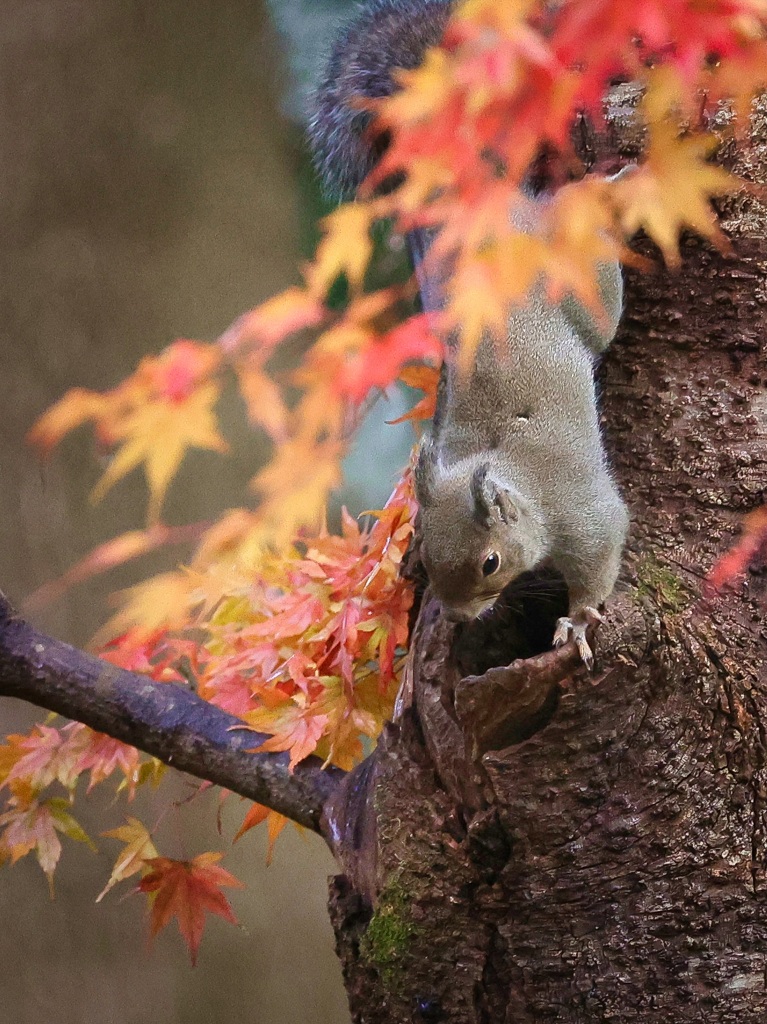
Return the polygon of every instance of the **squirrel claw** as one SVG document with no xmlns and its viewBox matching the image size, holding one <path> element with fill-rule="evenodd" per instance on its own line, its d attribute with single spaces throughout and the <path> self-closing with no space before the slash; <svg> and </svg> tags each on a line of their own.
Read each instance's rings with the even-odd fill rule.
<svg viewBox="0 0 767 1024">
<path fill-rule="evenodd" d="M 585 606 L 572 617 L 562 617 L 558 619 L 553 639 L 553 646 L 558 648 L 564 645 L 571 637 L 574 641 L 581 659 L 587 668 L 592 670 L 594 662 L 593 653 L 586 639 L 586 631 L 589 626 L 603 621 L 603 617 L 598 610 L 590 606 Z"/>
</svg>

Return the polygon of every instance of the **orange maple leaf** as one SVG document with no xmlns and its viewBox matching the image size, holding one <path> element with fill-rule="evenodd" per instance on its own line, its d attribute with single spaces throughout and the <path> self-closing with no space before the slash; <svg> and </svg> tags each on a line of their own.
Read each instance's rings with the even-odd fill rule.
<svg viewBox="0 0 767 1024">
<path fill-rule="evenodd" d="M 219 344 L 224 351 L 230 353 L 252 348 L 268 351 L 289 335 L 299 330 L 320 325 L 327 312 L 326 308 L 314 295 L 302 288 L 294 286 L 269 299 L 254 309 L 238 318 L 219 338 Z"/>
<path fill-rule="evenodd" d="M 254 731 L 272 733 L 271 737 L 250 752 L 290 752 L 289 767 L 291 772 L 299 762 L 314 752 L 329 720 L 326 714 L 318 714 L 312 709 L 302 707 L 290 700 L 275 708 L 264 707 L 248 712 L 244 717 Z"/>
<path fill-rule="evenodd" d="M 257 362 L 245 362 L 238 363 L 235 367 L 241 392 L 246 404 L 249 420 L 252 425 L 262 427 L 275 442 L 284 442 L 287 437 L 288 411 L 278 386 Z"/>
<path fill-rule="evenodd" d="M 440 373 L 439 367 L 425 365 L 404 366 L 399 375 L 399 380 L 409 387 L 422 391 L 424 395 L 409 411 L 396 419 L 387 422 L 393 425 L 409 420 L 415 421 L 431 419 L 434 414 L 436 407 L 437 389 Z"/>
<path fill-rule="evenodd" d="M 252 829 L 267 820 L 268 840 L 266 862 L 267 866 L 271 865 L 276 840 L 288 821 L 286 817 L 258 803 L 254 803 L 247 812 L 239 829 L 234 838 L 235 842 Z"/>
<path fill-rule="evenodd" d="M 217 864 L 224 855 L 216 852 L 206 852 L 189 861 L 158 857 L 149 859 L 150 872 L 142 879 L 135 891 L 149 895 L 151 906 L 151 938 L 155 937 L 175 916 L 181 934 L 189 948 L 192 964 L 196 964 L 197 955 L 205 923 L 205 912 L 219 916 L 233 924 L 238 924 L 229 903 L 221 891 L 221 887 L 244 888 L 243 883 Z"/>
<path fill-rule="evenodd" d="M 82 424 L 91 420 L 98 420 L 106 411 L 111 401 L 107 396 L 81 388 L 76 388 L 70 390 L 38 419 L 27 435 L 28 442 L 46 455 L 59 443 L 64 436 Z"/>
<path fill-rule="evenodd" d="M 726 584 L 733 581 L 747 570 L 749 564 L 763 550 L 767 551 L 767 504 L 751 512 L 745 517 L 742 535 L 735 545 L 719 559 L 711 571 L 706 582 L 708 591 L 718 591 Z"/>
</svg>

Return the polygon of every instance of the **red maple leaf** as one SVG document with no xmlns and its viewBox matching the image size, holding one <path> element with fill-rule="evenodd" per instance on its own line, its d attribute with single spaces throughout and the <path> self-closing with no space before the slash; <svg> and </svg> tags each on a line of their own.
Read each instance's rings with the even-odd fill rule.
<svg viewBox="0 0 767 1024">
<path fill-rule="evenodd" d="M 228 901 L 221 891 L 222 887 L 244 888 L 243 883 L 217 864 L 223 854 L 208 851 L 187 862 L 158 856 L 147 861 L 152 870 L 142 879 L 136 890 L 149 894 L 151 901 L 151 935 L 153 939 L 176 916 L 181 935 L 187 943 L 194 966 L 205 923 L 205 912 L 219 916 L 232 923 L 237 923 Z"/>
</svg>

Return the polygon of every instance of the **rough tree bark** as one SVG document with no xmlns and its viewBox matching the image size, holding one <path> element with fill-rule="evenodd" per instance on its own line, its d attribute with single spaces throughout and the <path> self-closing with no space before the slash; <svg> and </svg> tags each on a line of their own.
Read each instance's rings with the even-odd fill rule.
<svg viewBox="0 0 767 1024">
<path fill-rule="evenodd" d="M 332 884 L 331 909 L 355 1022 L 377 1024 L 421 1020 L 460 1024 L 628 1022 L 762 1022 L 767 1019 L 767 647 L 764 617 L 765 567 L 754 566 L 746 582 L 711 600 L 701 598 L 705 574 L 735 537 L 744 512 L 762 503 L 767 485 L 767 214 L 753 197 L 742 196 L 723 211 L 734 254 L 726 257 L 690 239 L 680 273 L 629 274 L 623 326 L 600 372 L 604 426 L 618 480 L 631 508 L 633 523 L 622 580 L 597 639 L 598 665 L 592 678 L 577 667 L 571 651 L 503 664 L 545 648 L 563 597 L 554 586 L 508 599 L 509 609 L 488 626 L 452 627 L 426 598 L 414 636 L 405 706 L 383 740 L 374 760 L 348 777 L 326 811 L 345 871 Z M 723 154 L 753 181 L 767 182 L 767 146 L 763 142 Z M 763 104 L 754 139 L 767 139 Z M 622 130 L 624 153 L 636 144 Z"/>
<path fill-rule="evenodd" d="M 342 867 L 331 885 L 331 912 L 354 1020 L 362 1024 L 442 1021 L 457 1024 L 636 1022 L 742 1024 L 767 1020 L 767 630 L 764 623 L 765 566 L 753 565 L 748 580 L 715 597 L 702 597 L 705 574 L 736 535 L 743 514 L 767 497 L 767 368 L 763 337 L 767 307 L 767 212 L 747 194 L 724 210 L 734 254 L 726 257 L 691 239 L 681 273 L 629 274 L 624 326 L 601 370 L 603 421 L 615 471 L 632 511 L 633 524 L 622 581 L 596 639 L 598 662 L 592 677 L 580 668 L 572 644 L 555 653 L 547 648 L 566 595 L 549 576 L 515 585 L 489 621 L 459 628 L 446 623 L 427 591 L 422 601 L 395 723 L 387 727 L 375 753 L 354 772 L 318 780 L 311 764 L 292 786 L 283 765 L 264 754 L 249 768 L 239 738 L 221 752 L 224 723 L 187 693 L 179 716 L 175 688 L 103 672 L 8 616 L 0 620 L 0 695 L 14 695 L 70 714 L 177 763 L 250 794 L 323 831 Z M 767 144 L 760 142 L 726 155 L 753 181 L 767 182 Z M 94 687 L 107 687 L 111 714 L 94 718 Z M 767 104 L 761 105 L 754 139 L 767 140 Z M 144 687 L 148 703 L 128 696 L 135 684 Z M 637 144 L 622 130 L 624 152 Z"/>
</svg>

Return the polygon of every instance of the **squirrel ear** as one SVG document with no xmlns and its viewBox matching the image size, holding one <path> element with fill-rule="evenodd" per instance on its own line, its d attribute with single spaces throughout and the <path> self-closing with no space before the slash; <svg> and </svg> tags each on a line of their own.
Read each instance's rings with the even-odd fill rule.
<svg viewBox="0 0 767 1024">
<path fill-rule="evenodd" d="M 423 439 L 420 444 L 414 467 L 413 477 L 414 481 L 414 488 L 417 501 L 423 507 L 433 503 L 436 492 L 438 453 L 433 439 L 427 435 Z"/>
<path fill-rule="evenodd" d="M 509 525 L 518 520 L 519 513 L 508 489 L 499 484 L 490 473 L 489 463 L 483 461 L 473 472 L 470 486 L 470 490 L 474 506 L 474 519 L 487 528 L 491 525 L 495 517 L 499 517 L 504 524 Z"/>
</svg>

